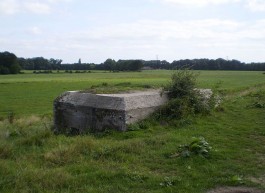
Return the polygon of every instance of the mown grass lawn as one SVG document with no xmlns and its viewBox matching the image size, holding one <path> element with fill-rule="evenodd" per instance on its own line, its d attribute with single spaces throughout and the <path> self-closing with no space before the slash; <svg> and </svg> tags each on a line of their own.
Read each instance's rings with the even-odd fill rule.
<svg viewBox="0 0 265 193">
<path fill-rule="evenodd" d="M 260 72 L 201 72 L 198 84 L 202 87 L 209 87 L 220 91 L 223 97 L 222 106 L 207 116 L 190 117 L 180 121 L 160 122 L 151 118 L 141 123 L 140 128 L 126 132 L 118 132 L 110 131 L 100 134 L 92 134 L 84 136 L 68 137 L 51 133 L 52 121 L 51 116 L 42 116 L 46 114 L 51 114 L 53 98 L 64 90 L 79 89 L 84 89 L 93 85 L 100 85 L 104 82 L 114 85 L 123 82 L 131 82 L 130 88 L 142 88 L 141 85 L 147 84 L 158 86 L 167 82 L 170 77 L 171 71 L 152 71 L 138 74 L 128 73 L 128 80 L 123 73 L 90 74 L 95 77 L 85 79 L 89 74 L 82 74 L 83 81 L 79 81 L 76 74 L 71 74 L 73 81 L 67 79 L 63 80 L 65 75 L 45 75 L 38 80 L 30 77 L 34 74 L 20 75 L 18 77 L 6 76 L 1 81 L 1 105 L 13 102 L 21 106 L 13 105 L 15 117 L 0 121 L 0 192 L 158 192 L 201 193 L 218 186 L 253 186 L 265 191 L 265 76 Z M 195 136 L 205 138 L 213 148 L 210 152 L 210 157 L 193 156 L 189 158 L 175 157 L 169 156 L 177 152 L 179 145 L 190 143 Z M 37 108 L 31 110 L 35 106 L 28 103 L 33 102 Z M 8 86 L 2 91 L 3 85 Z M 21 95 L 14 94 L 17 90 Z M 11 95 L 14 99 L 7 100 Z M 26 80 L 26 76 L 31 76 Z M 36 100 L 37 95 L 40 99 Z"/>
</svg>

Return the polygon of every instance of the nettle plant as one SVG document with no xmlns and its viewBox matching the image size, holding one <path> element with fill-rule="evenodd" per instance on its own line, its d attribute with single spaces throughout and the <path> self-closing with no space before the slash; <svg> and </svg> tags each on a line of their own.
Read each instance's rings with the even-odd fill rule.
<svg viewBox="0 0 265 193">
<path fill-rule="evenodd" d="M 202 137 L 194 137 L 191 143 L 190 144 L 180 145 L 179 148 L 178 152 L 181 157 L 189 157 L 193 155 L 198 155 L 206 158 L 209 157 L 209 153 L 212 148 L 206 140 Z"/>
</svg>

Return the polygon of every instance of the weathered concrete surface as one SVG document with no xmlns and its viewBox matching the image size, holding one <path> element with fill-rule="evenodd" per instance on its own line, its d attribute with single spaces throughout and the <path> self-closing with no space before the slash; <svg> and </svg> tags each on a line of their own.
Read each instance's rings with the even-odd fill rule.
<svg viewBox="0 0 265 193">
<path fill-rule="evenodd" d="M 161 95 L 160 90 L 152 90 L 152 91 L 118 94 L 94 94 L 75 91 L 66 92 L 57 98 L 54 102 L 54 130 L 56 133 L 75 134 L 85 133 L 89 131 L 102 131 L 106 129 L 114 129 L 122 131 L 126 130 L 128 124 L 134 123 L 145 118 L 153 112 L 160 106 L 166 103 L 168 99 L 166 94 Z"/>
<path fill-rule="evenodd" d="M 151 90 L 151 91 L 117 94 L 94 94 L 76 91 L 70 91 L 63 94 L 54 101 L 54 133 L 75 134 L 79 134 L 86 133 L 90 131 L 102 131 L 106 129 L 114 129 L 124 131 L 127 129 L 127 125 L 138 121 L 144 119 L 162 105 L 169 101 L 166 93 L 162 94 L 160 90 Z M 210 98 L 213 94 L 211 89 L 196 89 L 201 96 L 205 105 L 209 105 Z"/>
</svg>

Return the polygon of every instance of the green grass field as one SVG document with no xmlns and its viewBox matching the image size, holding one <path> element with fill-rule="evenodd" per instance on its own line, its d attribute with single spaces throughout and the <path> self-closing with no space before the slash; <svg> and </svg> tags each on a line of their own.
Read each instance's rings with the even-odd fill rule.
<svg viewBox="0 0 265 193">
<path fill-rule="evenodd" d="M 103 83 L 107 83 L 110 85 L 116 85 L 122 83 L 132 83 L 124 89 L 142 89 L 147 86 L 160 87 L 168 82 L 173 71 L 160 70 L 158 71 L 151 71 L 120 73 L 97 72 L 81 74 L 67 74 L 63 73 L 45 74 L 33 74 L 28 72 L 24 74 L 16 75 L 8 75 L 0 77 L 0 116 L 5 117 L 11 112 L 18 116 L 39 115 L 51 115 L 53 100 L 60 94 L 69 90 L 78 90 L 89 89 L 93 85 L 100 85 Z M 238 90 L 265 83 L 265 75 L 260 72 L 246 72 L 224 71 L 198 71 L 199 75 L 198 80 L 198 87 L 203 88 L 211 88 L 228 92 L 238 91 Z"/>
<path fill-rule="evenodd" d="M 148 86 L 159 87 L 169 81 L 172 71 L 146 71 L 138 73 L 108 73 L 66 74 L 62 73 L 46 75 L 29 73 L 17 75 L 0 76 L 0 111 L 1 115 L 0 128 L 0 192 L 96 192 L 133 192 L 138 193 L 145 192 L 158 192 L 201 193 L 213 188 L 223 186 L 242 186 L 257 187 L 265 192 L 265 75 L 259 72 L 201 71 L 198 80 L 198 87 L 205 88 L 212 88 L 223 96 L 222 106 L 209 115 L 192 117 L 180 121 L 160 122 L 151 118 L 141 123 L 137 128 L 142 128 L 124 132 L 109 131 L 101 134 L 92 134 L 84 136 L 68 137 L 61 135 L 56 136 L 51 132 L 52 122 L 52 104 L 55 97 L 67 90 L 80 90 L 107 83 L 110 87 L 114 86 L 121 90 L 126 89 L 142 89 Z M 169 157 L 177 152 L 179 145 L 190 143 L 194 137 L 204 137 L 212 147 L 209 158 L 198 156 L 193 156 L 189 158 L 175 157 Z M 14 112 L 14 117 L 6 118 L 10 112 Z"/>
</svg>

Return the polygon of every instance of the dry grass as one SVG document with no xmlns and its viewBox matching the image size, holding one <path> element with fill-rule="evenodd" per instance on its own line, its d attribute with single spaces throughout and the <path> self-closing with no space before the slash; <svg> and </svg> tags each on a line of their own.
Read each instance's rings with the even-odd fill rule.
<svg viewBox="0 0 265 193">
<path fill-rule="evenodd" d="M 35 115 L 32 115 L 26 118 L 25 117 L 21 118 L 15 119 L 14 124 L 17 124 L 18 126 L 25 127 L 30 126 L 37 123 L 41 121 L 41 118 L 40 117 Z"/>
</svg>

